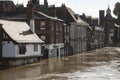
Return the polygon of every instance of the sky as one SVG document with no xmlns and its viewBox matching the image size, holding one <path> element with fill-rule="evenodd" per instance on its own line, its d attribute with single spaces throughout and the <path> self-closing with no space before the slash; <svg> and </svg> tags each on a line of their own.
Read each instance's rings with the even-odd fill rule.
<svg viewBox="0 0 120 80">
<path fill-rule="evenodd" d="M 97 17 L 99 16 L 99 10 L 106 10 L 108 7 L 109 6 L 112 12 L 114 8 L 116 2 L 120 2 L 120 0 L 48 0 L 49 5 L 51 5 L 55 4 L 55 6 L 61 6 L 62 3 L 65 3 L 66 6 L 71 8 L 76 14 L 80 14 L 80 16 L 83 12 L 84 13 L 88 16 Z M 19 3 L 24 3 L 22 4 L 26 5 L 28 0 L 12 0 L 16 3 L 15 4 L 18 2 Z M 43 1 L 45 0 L 40 0 L 40 4 L 43 4 Z M 114 16 L 113 13 L 112 15 Z"/>
</svg>

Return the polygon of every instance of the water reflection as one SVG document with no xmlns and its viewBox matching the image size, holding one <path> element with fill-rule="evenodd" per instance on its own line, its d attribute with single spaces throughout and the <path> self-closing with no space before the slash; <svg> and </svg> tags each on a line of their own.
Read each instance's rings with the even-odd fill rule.
<svg viewBox="0 0 120 80">
<path fill-rule="evenodd" d="M 59 58 L 61 57 L 55 58 L 53 58 L 41 61 L 37 63 L 18 68 L 1 71 L 0 72 L 0 80 L 53 80 L 51 79 L 58 80 L 97 80 L 120 80 L 119 73 L 120 75 L 120 53 L 119 48 L 102 48 L 104 49 L 89 52 L 80 54 L 72 55 L 74 56 L 65 57 Z"/>
</svg>

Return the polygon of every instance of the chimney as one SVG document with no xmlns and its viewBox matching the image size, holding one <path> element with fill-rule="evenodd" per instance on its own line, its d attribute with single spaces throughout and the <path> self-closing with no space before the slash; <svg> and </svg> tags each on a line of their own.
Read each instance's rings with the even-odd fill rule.
<svg viewBox="0 0 120 80">
<path fill-rule="evenodd" d="M 65 20 L 66 22 L 67 13 L 66 15 L 67 12 L 65 4 L 62 4 L 61 9 L 60 13 L 61 11 L 60 15 L 61 13 L 61 19 Z"/>
<path fill-rule="evenodd" d="M 47 0 L 44 0 L 44 5 L 47 9 L 48 8 L 48 4 Z"/>
<path fill-rule="evenodd" d="M 35 33 L 35 23 L 34 19 L 30 19 L 30 28 L 33 33 Z"/>
<path fill-rule="evenodd" d="M 31 0 L 32 4 L 37 5 L 35 6 L 39 5 L 39 0 Z"/>
<path fill-rule="evenodd" d="M 0 1 L 0 12 L 3 12 L 4 10 L 4 8 L 3 1 Z"/>
<path fill-rule="evenodd" d="M 29 23 L 31 31 L 34 33 L 35 31 L 35 22 L 33 17 L 34 15 L 35 9 L 34 5 L 33 5 L 31 0 L 29 2 L 28 0 L 27 9 L 27 17 L 30 21 L 30 25 Z"/>
<path fill-rule="evenodd" d="M 50 16 L 56 17 L 56 10 L 55 5 L 51 5 L 49 9 L 50 9 Z"/>
<path fill-rule="evenodd" d="M 75 16 L 78 21 L 80 19 L 79 14 L 76 14 Z"/>
<path fill-rule="evenodd" d="M 27 18 L 30 18 L 28 19 L 33 18 L 34 12 L 35 12 L 35 8 L 31 1 L 28 1 L 27 8 Z"/>
<path fill-rule="evenodd" d="M 104 20 L 103 22 L 104 18 L 104 13 L 105 11 L 104 10 L 100 10 L 99 13 L 99 25 L 103 25 L 103 24 Z"/>
</svg>

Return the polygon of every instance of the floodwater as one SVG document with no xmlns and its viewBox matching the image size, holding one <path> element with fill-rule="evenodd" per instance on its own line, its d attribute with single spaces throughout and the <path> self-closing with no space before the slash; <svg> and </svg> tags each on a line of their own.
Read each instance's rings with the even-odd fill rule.
<svg viewBox="0 0 120 80">
<path fill-rule="evenodd" d="M 0 71 L 0 80 L 120 80 L 120 48 L 114 47 L 107 48 L 107 47 L 102 49 L 93 51 L 80 54 L 73 55 L 73 56 L 58 58 L 53 58 L 45 60 L 43 60 L 39 62 L 32 64 L 11 69 Z"/>
</svg>

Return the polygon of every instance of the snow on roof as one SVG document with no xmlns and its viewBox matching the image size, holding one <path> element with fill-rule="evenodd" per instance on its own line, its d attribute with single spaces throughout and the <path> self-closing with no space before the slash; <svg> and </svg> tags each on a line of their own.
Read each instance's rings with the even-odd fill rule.
<svg viewBox="0 0 120 80">
<path fill-rule="evenodd" d="M 116 24 L 114 24 L 115 27 L 120 28 L 120 25 Z"/>
<path fill-rule="evenodd" d="M 68 8 L 67 9 L 68 11 L 74 20 L 76 22 L 71 22 L 74 23 L 77 25 L 85 26 L 89 26 L 89 24 L 84 21 L 79 17 L 78 20 L 75 18 L 75 13 L 72 9 Z"/>
<path fill-rule="evenodd" d="M 56 17 L 53 17 L 45 14 L 39 11 L 37 11 L 35 12 L 47 18 L 54 20 L 63 21 L 63 20 Z"/>
<path fill-rule="evenodd" d="M 39 38 L 36 34 L 31 32 L 30 29 L 30 28 L 27 24 L 26 22 L 22 22 L 18 21 L 20 22 L 16 21 L 12 21 L 4 20 L 0 20 L 0 24 L 2 24 L 2 27 L 4 30 L 10 37 L 12 39 L 18 43 L 42 43 L 44 42 L 40 39 Z"/>
</svg>

